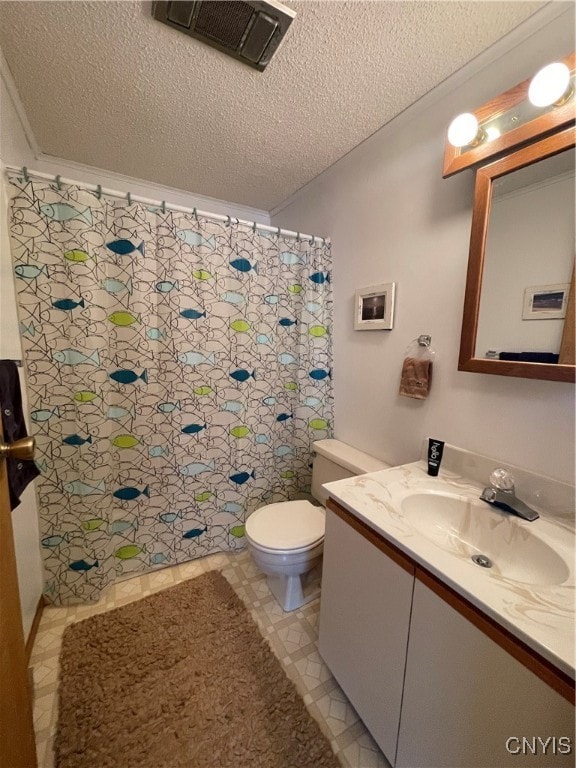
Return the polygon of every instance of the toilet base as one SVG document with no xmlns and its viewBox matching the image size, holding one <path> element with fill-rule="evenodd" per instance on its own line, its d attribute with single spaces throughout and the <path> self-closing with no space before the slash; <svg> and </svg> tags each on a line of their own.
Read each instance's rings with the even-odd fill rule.
<svg viewBox="0 0 576 768">
<path fill-rule="evenodd" d="M 267 581 L 269 588 L 280 605 L 285 612 L 289 612 L 301 607 L 320 596 L 320 591 L 321 564 L 319 564 L 307 572 L 302 574 L 289 576 L 281 575 L 267 575 Z"/>
</svg>

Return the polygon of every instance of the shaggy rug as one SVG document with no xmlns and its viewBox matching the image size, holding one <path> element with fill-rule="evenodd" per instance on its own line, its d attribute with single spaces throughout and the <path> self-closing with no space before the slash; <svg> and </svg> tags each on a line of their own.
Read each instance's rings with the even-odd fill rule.
<svg viewBox="0 0 576 768">
<path fill-rule="evenodd" d="M 63 768 L 337 768 L 339 761 L 243 604 L 221 573 L 213 571 L 138 601 L 67 627 L 63 639 L 59 693 L 59 715 L 55 744 L 55 765 Z"/>
</svg>

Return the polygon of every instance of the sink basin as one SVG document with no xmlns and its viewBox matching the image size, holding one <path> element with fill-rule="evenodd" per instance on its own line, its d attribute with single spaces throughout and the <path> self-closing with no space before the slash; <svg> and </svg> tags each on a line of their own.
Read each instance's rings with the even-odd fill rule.
<svg viewBox="0 0 576 768">
<path fill-rule="evenodd" d="M 519 519 L 512 515 L 493 508 L 476 498 L 454 493 L 428 490 L 408 493 L 400 501 L 402 514 L 415 529 L 432 542 L 446 550 L 467 558 L 480 554 L 487 556 L 493 563 L 492 569 L 485 571 L 517 582 L 545 586 L 563 583 L 569 576 L 569 568 L 561 557 L 538 534 L 539 521 L 519 525 Z M 533 531 L 526 526 L 535 526 Z"/>
</svg>

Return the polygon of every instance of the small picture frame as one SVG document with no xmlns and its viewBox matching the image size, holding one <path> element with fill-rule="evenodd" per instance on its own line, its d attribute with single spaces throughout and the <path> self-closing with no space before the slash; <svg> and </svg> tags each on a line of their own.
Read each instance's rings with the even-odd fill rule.
<svg viewBox="0 0 576 768">
<path fill-rule="evenodd" d="M 354 319 L 354 330 L 389 330 L 393 329 L 395 294 L 395 283 L 388 283 L 355 290 Z"/>
<path fill-rule="evenodd" d="M 524 294 L 522 320 L 529 320 L 560 319 L 565 318 L 569 291 L 570 287 L 569 283 L 555 284 L 529 287 L 525 289 Z"/>
</svg>

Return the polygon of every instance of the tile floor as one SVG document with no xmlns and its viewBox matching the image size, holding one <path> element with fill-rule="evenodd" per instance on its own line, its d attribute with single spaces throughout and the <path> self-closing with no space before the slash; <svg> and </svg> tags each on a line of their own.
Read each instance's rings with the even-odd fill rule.
<svg viewBox="0 0 576 768">
<path fill-rule="evenodd" d="M 131 602 L 213 569 L 220 569 L 249 609 L 285 670 L 300 692 L 309 710 L 329 739 L 342 765 L 348 768 L 390 768 L 389 764 L 376 745 L 317 651 L 319 600 L 315 600 L 297 611 L 284 613 L 268 589 L 265 578 L 253 564 L 247 551 L 237 553 L 220 553 L 118 583 L 107 591 L 99 602 L 88 606 L 45 607 L 31 657 L 34 681 L 34 719 L 40 768 L 54 768 L 52 744 L 57 718 L 57 695 L 59 656 L 62 634 L 68 624 Z"/>
</svg>

